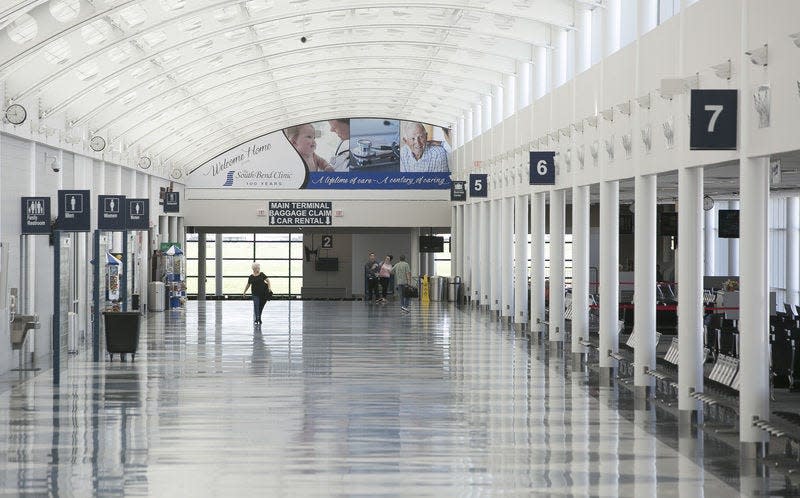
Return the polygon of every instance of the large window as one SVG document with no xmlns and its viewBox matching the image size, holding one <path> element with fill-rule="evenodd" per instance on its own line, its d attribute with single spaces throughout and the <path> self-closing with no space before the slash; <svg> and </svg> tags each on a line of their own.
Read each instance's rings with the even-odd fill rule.
<svg viewBox="0 0 800 498">
<path fill-rule="evenodd" d="M 251 266 L 254 261 L 260 263 L 262 272 L 269 277 L 273 292 L 278 295 L 299 296 L 302 284 L 303 251 L 302 234 L 244 233 L 222 234 L 222 252 L 221 259 L 222 287 L 219 292 L 216 288 L 216 234 L 206 234 L 206 295 L 241 295 L 247 283 L 247 278 L 251 273 Z M 199 263 L 198 252 L 198 234 L 187 234 L 187 291 L 189 295 L 196 295 Z"/>
</svg>

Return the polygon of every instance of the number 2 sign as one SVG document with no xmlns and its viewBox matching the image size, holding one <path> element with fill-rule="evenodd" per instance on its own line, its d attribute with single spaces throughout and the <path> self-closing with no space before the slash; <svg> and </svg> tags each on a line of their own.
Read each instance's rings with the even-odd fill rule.
<svg viewBox="0 0 800 498">
<path fill-rule="evenodd" d="M 737 150 L 738 90 L 691 90 L 690 140 L 690 150 Z"/>
</svg>

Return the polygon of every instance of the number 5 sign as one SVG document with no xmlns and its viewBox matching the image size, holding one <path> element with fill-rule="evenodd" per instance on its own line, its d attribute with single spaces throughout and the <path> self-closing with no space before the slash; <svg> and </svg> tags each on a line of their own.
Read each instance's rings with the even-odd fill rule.
<svg viewBox="0 0 800 498">
<path fill-rule="evenodd" d="M 488 195 L 487 183 L 488 183 L 488 174 L 470 174 L 469 189 L 470 187 L 470 197 L 487 197 Z"/>
<path fill-rule="evenodd" d="M 540 151 L 531 151 L 529 156 L 530 172 L 530 185 L 555 185 L 555 166 L 554 162 L 555 152 L 551 151 L 542 152 Z"/>
<path fill-rule="evenodd" d="M 735 150 L 737 146 L 738 90 L 691 90 L 690 140 L 690 150 Z"/>
</svg>

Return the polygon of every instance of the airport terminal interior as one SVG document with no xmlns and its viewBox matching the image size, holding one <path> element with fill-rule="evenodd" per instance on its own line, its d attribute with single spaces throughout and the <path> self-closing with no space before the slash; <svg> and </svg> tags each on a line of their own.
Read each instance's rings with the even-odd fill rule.
<svg viewBox="0 0 800 498">
<path fill-rule="evenodd" d="M 800 3 L 796 0 L 426 0 L 4 0 L 0 10 L 0 495 L 46 496 L 800 496 L 800 86 Z"/>
</svg>

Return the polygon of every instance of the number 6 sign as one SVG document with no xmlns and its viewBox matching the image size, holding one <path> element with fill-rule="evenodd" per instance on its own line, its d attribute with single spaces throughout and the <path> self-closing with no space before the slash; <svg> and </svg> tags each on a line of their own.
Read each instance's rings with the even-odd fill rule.
<svg viewBox="0 0 800 498">
<path fill-rule="evenodd" d="M 738 90 L 691 90 L 690 140 L 690 150 L 737 150 Z"/>
<path fill-rule="evenodd" d="M 529 156 L 530 174 L 529 185 L 555 185 L 555 166 L 554 162 L 555 152 L 551 151 L 531 151 Z"/>
</svg>

